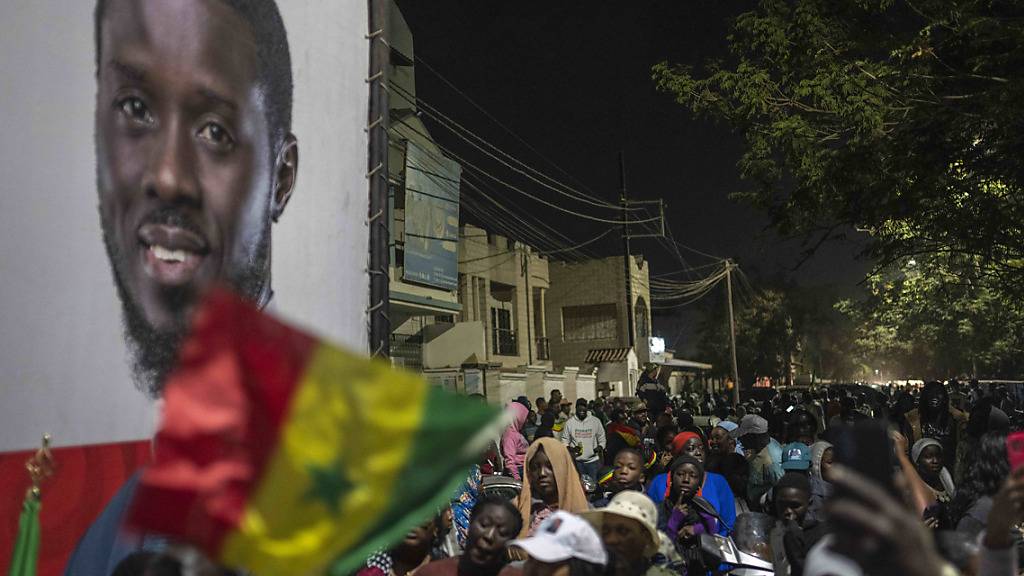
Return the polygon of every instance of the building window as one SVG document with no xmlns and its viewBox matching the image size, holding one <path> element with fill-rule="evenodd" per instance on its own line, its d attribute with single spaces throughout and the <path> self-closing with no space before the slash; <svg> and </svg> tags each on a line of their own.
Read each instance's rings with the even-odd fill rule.
<svg viewBox="0 0 1024 576">
<path fill-rule="evenodd" d="M 618 338 L 618 329 L 617 306 L 613 304 L 597 304 L 599 305 L 576 306 L 562 307 L 563 340 L 568 341 L 609 340 Z"/>
<path fill-rule="evenodd" d="M 492 353 L 496 355 L 507 356 L 518 356 L 518 349 L 515 330 L 512 327 L 512 320 L 511 311 L 506 309 L 491 307 L 491 324 L 492 328 L 491 333 Z"/>
<path fill-rule="evenodd" d="M 649 325 L 649 314 L 647 305 L 645 300 L 642 297 L 637 300 L 634 311 L 634 318 L 636 325 L 637 339 L 644 339 L 650 336 Z"/>
</svg>

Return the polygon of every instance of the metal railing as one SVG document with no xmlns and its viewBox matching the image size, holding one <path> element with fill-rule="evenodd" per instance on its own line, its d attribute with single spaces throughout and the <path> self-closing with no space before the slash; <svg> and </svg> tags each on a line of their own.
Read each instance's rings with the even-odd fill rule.
<svg viewBox="0 0 1024 576">
<path fill-rule="evenodd" d="M 401 365 L 411 370 L 422 370 L 423 338 L 418 334 L 414 335 L 390 334 L 390 350 L 392 358 L 401 359 Z"/>
</svg>

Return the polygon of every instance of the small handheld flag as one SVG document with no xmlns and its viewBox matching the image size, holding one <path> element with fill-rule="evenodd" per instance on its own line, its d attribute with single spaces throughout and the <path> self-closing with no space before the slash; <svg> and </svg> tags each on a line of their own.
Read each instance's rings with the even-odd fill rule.
<svg viewBox="0 0 1024 576">
<path fill-rule="evenodd" d="M 349 573 L 374 551 L 389 546 L 436 511 L 466 474 L 492 432 L 497 433 L 503 425 L 497 409 L 428 385 L 421 377 L 392 369 L 388 364 L 337 349 L 276 320 L 228 292 L 216 291 L 209 296 L 194 319 L 192 333 L 183 345 L 179 365 L 167 382 L 161 428 L 156 436 L 154 463 L 144 471 L 127 522 L 133 528 L 188 541 L 225 566 L 243 568 L 257 574 L 306 574 L 332 566 L 332 573 Z"/>
</svg>

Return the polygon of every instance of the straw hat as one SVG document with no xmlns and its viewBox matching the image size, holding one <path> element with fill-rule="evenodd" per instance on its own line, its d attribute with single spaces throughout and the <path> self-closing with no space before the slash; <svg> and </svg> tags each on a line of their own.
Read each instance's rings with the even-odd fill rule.
<svg viewBox="0 0 1024 576">
<path fill-rule="evenodd" d="M 580 516 L 586 520 L 600 533 L 605 516 L 611 514 L 638 521 L 649 533 L 650 539 L 644 551 L 644 556 L 650 558 L 657 553 L 659 546 L 659 536 L 657 528 L 657 508 L 653 501 L 641 492 L 627 490 L 617 493 L 605 508 L 581 512 Z"/>
</svg>

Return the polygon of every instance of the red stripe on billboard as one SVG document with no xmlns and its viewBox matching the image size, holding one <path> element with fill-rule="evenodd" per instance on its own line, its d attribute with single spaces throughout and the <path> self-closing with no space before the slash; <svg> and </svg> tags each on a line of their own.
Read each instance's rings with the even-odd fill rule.
<svg viewBox="0 0 1024 576">
<path fill-rule="evenodd" d="M 52 450 L 56 466 L 55 474 L 42 486 L 41 529 L 41 542 L 38 576 L 57 576 L 62 574 L 66 563 L 78 541 L 114 494 L 133 472 L 150 460 L 150 441 L 143 441 L 58 448 Z M 24 464 L 36 451 L 0 453 L 0 570 L 5 570 L 9 565 L 23 499 L 30 482 Z"/>
</svg>

